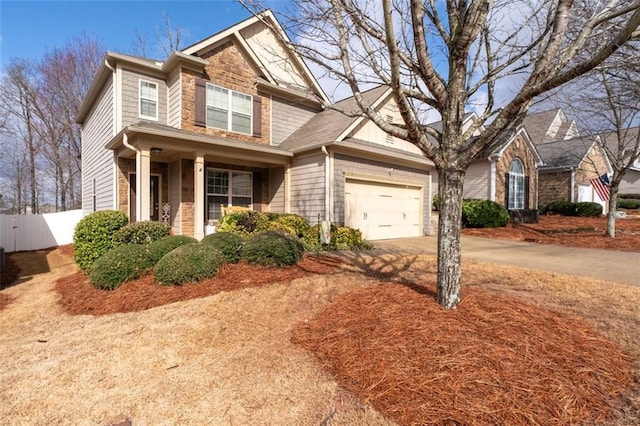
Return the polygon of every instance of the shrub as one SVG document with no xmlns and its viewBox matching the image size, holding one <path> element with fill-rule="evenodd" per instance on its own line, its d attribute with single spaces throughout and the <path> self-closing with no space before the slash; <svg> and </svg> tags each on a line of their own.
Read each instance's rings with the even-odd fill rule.
<svg viewBox="0 0 640 426">
<path fill-rule="evenodd" d="M 627 199 L 633 199 L 640 200 L 640 194 L 636 194 L 631 193 L 627 194 L 618 194 L 618 198 Z"/>
<path fill-rule="evenodd" d="M 635 199 L 630 198 L 626 199 L 618 199 L 617 202 L 617 206 L 618 208 L 629 209 L 636 209 L 640 208 L 640 199 Z"/>
<path fill-rule="evenodd" d="M 326 245 L 321 244 L 320 239 L 320 225 L 315 225 L 311 227 L 304 237 L 303 242 L 306 251 L 311 251 L 324 250 L 328 251 L 343 250 L 348 250 L 369 249 L 374 246 L 362 239 L 362 233 L 357 229 L 346 227 L 339 227 L 331 223 L 330 234 L 330 244 Z"/>
<path fill-rule="evenodd" d="M 240 250 L 244 241 L 244 239 L 239 235 L 226 232 L 217 232 L 207 236 L 202 240 L 202 244 L 209 246 L 220 251 L 226 260 L 231 263 L 237 263 L 240 259 Z"/>
<path fill-rule="evenodd" d="M 89 279 L 93 286 L 100 289 L 111 290 L 116 288 L 125 282 L 139 277 L 146 271 L 153 266 L 146 246 L 133 244 L 128 244 L 116 247 L 103 255 L 94 262 L 90 268 Z"/>
<path fill-rule="evenodd" d="M 571 202 L 567 201 L 556 201 L 548 204 L 545 208 L 545 213 L 551 213 L 560 214 L 566 216 L 576 216 L 577 212 L 577 208 L 576 203 Z"/>
<path fill-rule="evenodd" d="M 73 238 L 75 261 L 82 270 L 87 271 L 96 259 L 97 259 L 118 244 L 115 238 L 115 233 L 128 223 L 128 217 L 122 212 L 109 210 L 95 212 L 81 219 L 76 226 Z"/>
<path fill-rule="evenodd" d="M 224 232 L 229 232 L 245 236 L 264 230 L 268 229 L 268 219 L 267 215 L 260 212 L 252 211 L 229 214 L 223 217 L 217 231 Z"/>
<path fill-rule="evenodd" d="M 596 217 L 602 215 L 603 209 L 601 205 L 597 203 L 593 202 L 580 202 L 576 204 L 576 215 L 582 217 Z"/>
<path fill-rule="evenodd" d="M 487 200 L 464 200 L 462 206 L 463 225 L 470 227 L 483 227 L 488 228 L 505 226 L 509 221 L 509 215 L 507 210 L 501 205 L 493 201 Z"/>
<path fill-rule="evenodd" d="M 304 235 L 303 241 L 304 247 L 306 251 L 316 251 L 320 250 L 333 251 L 337 250 L 336 234 L 338 229 L 336 225 L 332 223 L 330 229 L 330 243 L 327 245 L 321 243 L 320 233 L 321 225 L 317 224 L 310 228 L 308 232 Z"/>
<path fill-rule="evenodd" d="M 148 244 L 170 235 L 171 228 L 164 223 L 152 221 L 143 221 L 129 224 L 116 231 L 115 240 L 123 244 Z"/>
<path fill-rule="evenodd" d="M 160 259 L 153 269 L 154 279 L 164 285 L 179 285 L 189 282 L 195 282 L 215 276 L 219 268 L 224 262 L 224 256 L 217 250 L 208 245 L 198 243 L 182 245 L 170 252 Z"/>
<path fill-rule="evenodd" d="M 266 266 L 275 266 L 279 267 L 293 265 L 302 259 L 304 249 L 300 240 L 296 237 L 286 233 L 275 231 L 266 231 L 250 238 L 243 246 L 241 250 L 242 257 L 250 264 L 258 264 Z"/>
<path fill-rule="evenodd" d="M 295 231 L 291 233 L 301 238 L 308 232 L 311 227 L 307 221 L 299 215 L 293 214 L 281 214 L 270 220 L 270 226 L 276 226 L 289 227 Z"/>
<path fill-rule="evenodd" d="M 432 202 L 432 209 L 435 211 L 439 211 L 439 204 L 440 200 L 439 198 L 439 194 L 436 193 L 433 197 Z"/>
<path fill-rule="evenodd" d="M 148 245 L 149 257 L 154 265 L 163 257 L 168 253 L 183 245 L 197 243 L 197 239 L 182 235 L 175 235 L 173 236 L 167 236 L 153 242 Z"/>
</svg>

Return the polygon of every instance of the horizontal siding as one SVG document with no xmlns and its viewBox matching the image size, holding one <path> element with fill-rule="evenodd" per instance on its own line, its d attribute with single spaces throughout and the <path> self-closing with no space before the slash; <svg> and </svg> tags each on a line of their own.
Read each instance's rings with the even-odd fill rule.
<svg viewBox="0 0 640 426">
<path fill-rule="evenodd" d="M 98 97 L 93 108 L 87 116 L 82 129 L 82 152 L 81 156 L 82 166 L 82 199 L 83 213 L 87 214 L 93 211 L 93 183 L 95 178 L 96 188 L 96 210 L 114 209 L 113 164 L 113 152 L 104 148 L 107 142 L 114 136 L 113 95 L 113 87 L 112 80 L 109 80 Z"/>
<path fill-rule="evenodd" d="M 335 153 L 334 160 L 334 221 L 339 224 L 344 225 L 344 208 L 345 174 L 355 174 L 379 177 L 381 181 L 396 179 L 413 183 L 417 186 L 422 186 L 423 190 L 422 194 L 423 200 L 423 234 L 428 234 L 431 209 L 430 194 L 430 171 L 415 169 L 377 161 L 364 159 Z M 391 174 L 388 172 L 392 169 Z"/>
<path fill-rule="evenodd" d="M 629 170 L 625 175 L 620 183 L 619 188 L 619 193 L 624 194 L 640 194 L 640 171 Z"/>
<path fill-rule="evenodd" d="M 288 138 L 292 133 L 298 129 L 318 112 L 319 110 L 290 101 L 272 96 L 272 145 L 278 145 Z"/>
<path fill-rule="evenodd" d="M 324 154 L 312 155 L 314 156 L 299 157 L 294 160 L 290 170 L 291 176 L 290 186 L 291 190 L 290 198 L 291 212 L 298 214 L 314 225 L 317 222 L 319 213 L 321 219 L 324 220 L 324 206 L 325 202 L 324 179 Z"/>
<path fill-rule="evenodd" d="M 285 213 L 285 200 L 284 195 L 285 191 L 284 176 L 284 167 L 277 167 L 269 169 L 269 194 L 270 198 L 269 203 L 270 212 L 279 213 Z"/>
<path fill-rule="evenodd" d="M 167 123 L 168 125 L 176 128 L 180 128 L 181 120 L 181 68 L 179 67 L 171 72 L 168 79 L 168 102 Z"/>
<path fill-rule="evenodd" d="M 157 83 L 158 85 L 158 123 L 163 124 L 167 124 L 167 87 L 166 82 L 160 79 L 142 74 L 132 70 L 126 69 L 122 69 L 122 123 L 123 127 L 137 123 L 142 120 L 139 115 L 139 83 L 140 79 Z"/>
<path fill-rule="evenodd" d="M 464 181 L 463 198 L 489 199 L 490 193 L 490 162 L 486 160 L 482 160 L 471 163 L 467 170 L 467 171 Z"/>
</svg>

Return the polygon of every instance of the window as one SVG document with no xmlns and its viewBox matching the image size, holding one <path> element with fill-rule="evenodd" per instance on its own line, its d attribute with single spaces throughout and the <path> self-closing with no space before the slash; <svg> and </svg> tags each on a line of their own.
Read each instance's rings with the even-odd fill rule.
<svg viewBox="0 0 640 426">
<path fill-rule="evenodd" d="M 158 84 L 144 80 L 139 80 L 139 114 L 140 118 L 155 120 L 158 120 Z"/>
<path fill-rule="evenodd" d="M 509 209 L 523 209 L 524 207 L 525 190 L 524 186 L 524 168 L 522 162 L 518 159 L 511 160 L 508 176 L 508 203 L 507 205 Z"/>
<path fill-rule="evenodd" d="M 206 84 L 206 126 L 213 127 L 240 133 L 252 134 L 252 96 L 237 92 L 210 84 Z"/>
<path fill-rule="evenodd" d="M 221 220 L 221 204 L 228 206 L 235 206 L 250 207 L 252 204 L 252 172 L 231 171 L 216 169 L 207 169 L 206 178 L 207 206 L 207 220 Z"/>
</svg>

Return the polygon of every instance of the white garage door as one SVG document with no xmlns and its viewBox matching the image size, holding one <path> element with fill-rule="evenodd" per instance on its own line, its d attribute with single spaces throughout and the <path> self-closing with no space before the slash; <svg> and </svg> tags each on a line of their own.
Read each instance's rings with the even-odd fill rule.
<svg viewBox="0 0 640 426">
<path fill-rule="evenodd" d="M 364 239 L 372 240 L 421 236 L 421 189 L 418 187 L 352 180 L 347 180 L 345 186 L 345 226 L 361 229 Z"/>
</svg>

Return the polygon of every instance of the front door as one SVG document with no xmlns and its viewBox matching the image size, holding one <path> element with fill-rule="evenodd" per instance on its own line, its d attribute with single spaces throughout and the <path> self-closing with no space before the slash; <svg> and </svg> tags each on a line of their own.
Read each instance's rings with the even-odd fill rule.
<svg viewBox="0 0 640 426">
<path fill-rule="evenodd" d="M 160 202 L 159 197 L 159 176 L 153 174 L 150 178 L 150 200 L 149 204 L 150 208 L 150 220 L 155 221 L 159 221 L 159 206 Z M 136 174 L 130 174 L 130 221 L 134 223 L 137 219 L 136 210 Z"/>
</svg>

